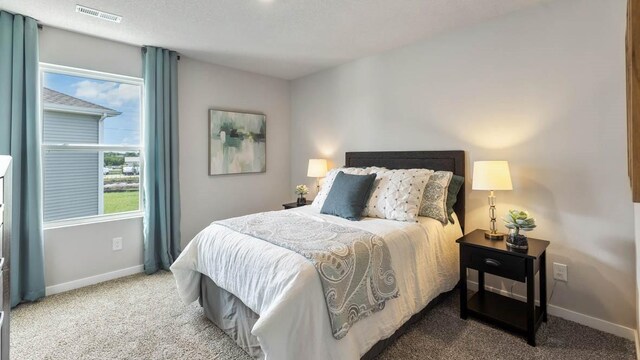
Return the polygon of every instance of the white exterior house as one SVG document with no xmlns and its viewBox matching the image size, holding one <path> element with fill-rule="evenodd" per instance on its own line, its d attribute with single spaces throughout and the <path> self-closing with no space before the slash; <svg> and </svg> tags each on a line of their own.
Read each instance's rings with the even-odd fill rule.
<svg viewBox="0 0 640 360">
<path fill-rule="evenodd" d="M 103 153 L 92 151 L 81 152 L 77 151 L 62 151 L 48 150 L 43 153 L 44 177 L 44 221 L 51 221 L 79 217 L 103 214 Z M 47 88 L 43 88 L 43 143 L 48 144 L 99 144 L 103 142 L 104 124 L 104 119 L 122 114 L 120 112 Z"/>
</svg>

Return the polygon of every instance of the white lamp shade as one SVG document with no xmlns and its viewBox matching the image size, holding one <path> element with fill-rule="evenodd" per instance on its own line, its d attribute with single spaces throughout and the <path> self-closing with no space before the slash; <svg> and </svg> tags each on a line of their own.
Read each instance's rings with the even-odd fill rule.
<svg viewBox="0 0 640 360">
<path fill-rule="evenodd" d="M 309 159 L 307 176 L 310 177 L 315 177 L 317 178 L 326 176 L 327 172 L 327 163 L 326 159 Z"/>
<path fill-rule="evenodd" d="M 472 187 L 473 190 L 511 190 L 513 189 L 510 175 L 509 166 L 507 161 L 475 161 L 474 163 Z"/>
</svg>

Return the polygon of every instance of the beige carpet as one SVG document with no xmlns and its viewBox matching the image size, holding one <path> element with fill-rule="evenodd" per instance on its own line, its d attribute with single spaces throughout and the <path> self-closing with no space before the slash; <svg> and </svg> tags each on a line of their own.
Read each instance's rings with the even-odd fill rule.
<svg viewBox="0 0 640 360">
<path fill-rule="evenodd" d="M 69 359 L 250 359 L 230 339 L 207 320 L 198 304 L 184 305 L 178 298 L 171 273 L 164 272 L 151 276 L 137 275 L 49 297 L 37 303 L 20 305 L 12 313 L 11 351 L 13 360 Z M 444 359 L 448 360 L 467 359 L 636 359 L 633 342 L 594 330 L 559 318 L 551 317 L 548 325 L 543 325 L 538 332 L 539 347 L 529 347 L 523 339 L 473 320 L 465 321 L 458 318 L 457 298 L 455 294 L 434 309 L 382 355 L 380 359 Z"/>
</svg>

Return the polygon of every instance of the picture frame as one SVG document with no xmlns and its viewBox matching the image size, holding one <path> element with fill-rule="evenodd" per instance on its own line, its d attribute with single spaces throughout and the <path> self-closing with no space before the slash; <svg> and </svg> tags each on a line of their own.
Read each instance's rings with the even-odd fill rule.
<svg viewBox="0 0 640 360">
<path fill-rule="evenodd" d="M 260 113 L 244 112 L 214 109 L 209 109 L 208 145 L 208 170 L 210 176 L 237 174 L 266 173 L 266 115 Z"/>
</svg>

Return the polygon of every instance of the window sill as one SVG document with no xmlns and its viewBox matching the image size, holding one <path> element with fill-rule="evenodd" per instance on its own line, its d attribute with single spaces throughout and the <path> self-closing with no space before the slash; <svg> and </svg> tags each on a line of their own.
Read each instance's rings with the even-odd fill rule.
<svg viewBox="0 0 640 360">
<path fill-rule="evenodd" d="M 43 225 L 43 230 L 48 230 L 69 227 L 86 225 L 124 220 L 137 218 L 141 218 L 145 215 L 143 211 L 134 211 L 136 212 L 131 212 L 109 215 L 100 215 L 88 217 L 65 220 L 45 222 Z"/>
</svg>

